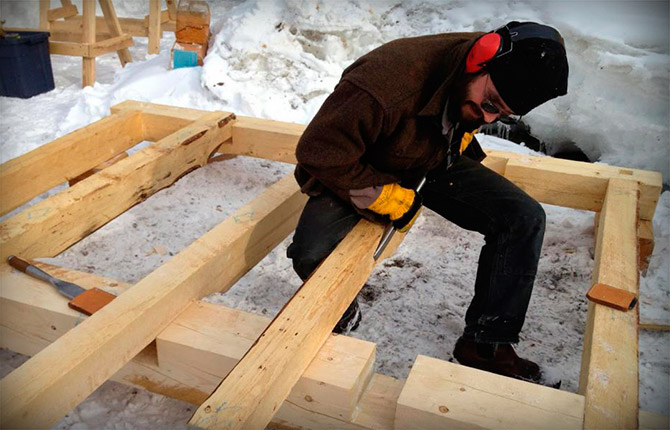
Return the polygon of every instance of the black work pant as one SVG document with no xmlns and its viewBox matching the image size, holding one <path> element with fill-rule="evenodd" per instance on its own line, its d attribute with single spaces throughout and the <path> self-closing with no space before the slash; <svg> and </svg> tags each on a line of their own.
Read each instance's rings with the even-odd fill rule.
<svg viewBox="0 0 670 430">
<path fill-rule="evenodd" d="M 440 168 L 429 173 L 427 182 L 421 192 L 425 206 L 463 228 L 484 234 L 485 242 L 480 254 L 475 285 L 475 294 L 466 314 L 465 337 L 483 343 L 516 343 L 525 318 L 537 269 L 545 227 L 545 214 L 541 205 L 508 180 L 477 162 L 463 157 L 447 170 Z M 361 217 L 350 204 L 328 192 L 309 199 L 299 221 L 293 241 L 287 252 L 296 272 L 304 281 L 356 224 Z"/>
</svg>

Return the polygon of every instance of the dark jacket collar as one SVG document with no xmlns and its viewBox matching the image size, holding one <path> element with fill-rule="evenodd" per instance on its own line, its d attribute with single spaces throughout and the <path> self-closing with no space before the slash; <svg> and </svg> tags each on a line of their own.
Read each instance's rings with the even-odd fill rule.
<svg viewBox="0 0 670 430">
<path fill-rule="evenodd" d="M 483 33 L 477 33 L 477 37 L 472 39 L 469 43 L 462 44 L 454 49 L 453 55 L 458 58 L 457 67 L 445 68 L 446 78 L 438 88 L 425 106 L 418 113 L 419 116 L 432 116 L 441 115 L 444 107 L 450 95 L 451 88 L 455 81 L 465 73 L 465 61 L 468 53 L 471 47 L 474 43 Z"/>
</svg>

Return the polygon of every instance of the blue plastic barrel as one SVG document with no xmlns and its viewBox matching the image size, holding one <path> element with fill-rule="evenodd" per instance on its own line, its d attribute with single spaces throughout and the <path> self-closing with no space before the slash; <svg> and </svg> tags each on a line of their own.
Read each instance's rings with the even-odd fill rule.
<svg viewBox="0 0 670 430">
<path fill-rule="evenodd" d="M 0 38 L 0 96 L 28 98 L 51 90 L 55 88 L 49 52 L 48 32 L 7 32 L 5 38 Z"/>
</svg>

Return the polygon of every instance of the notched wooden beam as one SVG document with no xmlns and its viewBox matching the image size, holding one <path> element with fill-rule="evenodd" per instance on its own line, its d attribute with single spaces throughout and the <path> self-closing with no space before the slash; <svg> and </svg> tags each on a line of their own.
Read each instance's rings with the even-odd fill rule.
<svg viewBox="0 0 670 430">
<path fill-rule="evenodd" d="M 5 260 L 8 255 L 14 254 L 28 258 L 55 256 L 136 204 L 144 200 L 156 192 L 170 185 L 187 172 L 207 163 L 210 154 L 226 140 L 230 138 L 230 125 L 219 126 L 222 120 L 229 118 L 231 114 L 223 112 L 214 112 L 205 116 L 154 144 L 88 178 L 72 187 L 33 206 L 0 224 L 0 261 Z"/>
</svg>

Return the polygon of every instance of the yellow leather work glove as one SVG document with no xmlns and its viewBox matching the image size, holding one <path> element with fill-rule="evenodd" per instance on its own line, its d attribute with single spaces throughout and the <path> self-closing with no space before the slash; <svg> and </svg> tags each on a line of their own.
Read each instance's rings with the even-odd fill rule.
<svg viewBox="0 0 670 430">
<path fill-rule="evenodd" d="M 409 229 L 417 217 L 422 204 L 421 196 L 413 190 L 405 188 L 395 183 L 384 185 L 380 194 L 377 198 L 367 209 L 383 215 L 388 215 L 397 230 L 404 233 Z"/>
</svg>

